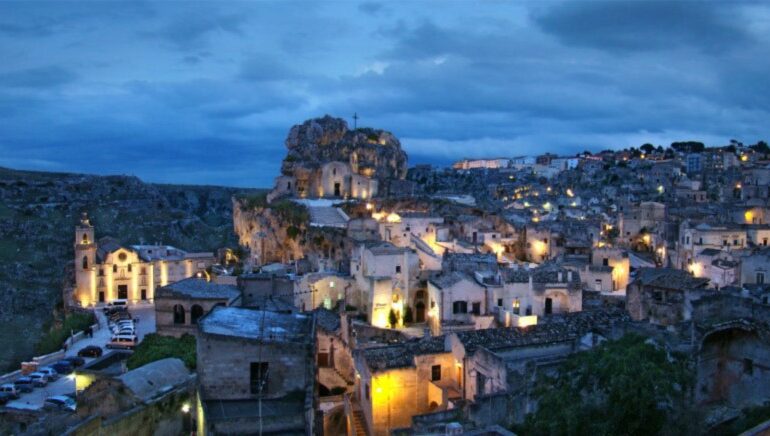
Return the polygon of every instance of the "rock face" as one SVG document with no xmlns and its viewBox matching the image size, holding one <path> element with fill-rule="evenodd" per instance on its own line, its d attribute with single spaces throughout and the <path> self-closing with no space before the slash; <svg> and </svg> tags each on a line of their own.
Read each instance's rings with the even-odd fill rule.
<svg viewBox="0 0 770 436">
<path fill-rule="evenodd" d="M 382 182 L 392 179 L 404 179 L 407 172 L 407 155 L 401 148 L 399 140 L 390 132 L 368 128 L 359 128 L 355 130 L 349 130 L 346 121 L 326 115 L 321 118 L 312 119 L 291 128 L 285 142 L 288 152 L 282 164 L 281 171 L 283 175 L 293 175 L 306 169 L 314 169 L 327 162 L 338 161 L 349 163 L 356 173 L 377 179 Z"/>
<path fill-rule="evenodd" d="M 0 370 L 15 366 L 19 361 L 30 359 L 42 332 L 52 323 L 60 321 L 63 288 L 71 286 L 74 280 L 73 265 L 74 227 L 83 211 L 87 211 L 95 226 L 97 238 L 111 236 L 126 244 L 163 242 L 190 251 L 213 251 L 224 246 L 235 246 L 237 241 L 232 230 L 231 198 L 234 194 L 248 190 L 221 187 L 157 185 L 145 183 L 135 177 L 117 176 L 100 176 L 21 171 L 0 168 L 0 324 Z"/>
</svg>

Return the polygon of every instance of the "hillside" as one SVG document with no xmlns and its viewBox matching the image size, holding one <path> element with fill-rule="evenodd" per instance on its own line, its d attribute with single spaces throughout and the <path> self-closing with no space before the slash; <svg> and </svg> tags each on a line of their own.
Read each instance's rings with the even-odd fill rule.
<svg viewBox="0 0 770 436">
<path fill-rule="evenodd" d="M 126 244 L 160 242 L 193 251 L 212 251 L 223 246 L 236 246 L 237 240 L 232 229 L 232 197 L 235 193 L 260 191 L 222 187 L 148 184 L 132 176 L 103 176 L 23 171 L 0 168 L 0 323 L 0 370 L 30 357 L 40 336 L 53 322 L 58 322 L 61 315 L 63 286 L 72 281 L 73 229 L 81 211 L 87 211 L 95 227 L 97 237 L 112 236 Z"/>
</svg>

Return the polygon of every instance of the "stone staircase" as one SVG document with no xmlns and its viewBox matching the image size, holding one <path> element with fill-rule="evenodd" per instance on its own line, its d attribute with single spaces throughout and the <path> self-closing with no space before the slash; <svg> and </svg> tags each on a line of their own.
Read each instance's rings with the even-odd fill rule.
<svg viewBox="0 0 770 436">
<path fill-rule="evenodd" d="M 324 206 L 309 206 L 308 210 L 310 214 L 310 221 L 312 226 L 323 227 L 331 227 L 346 228 L 349 219 L 339 208 Z"/>
<path fill-rule="evenodd" d="M 353 428 L 351 434 L 355 436 L 367 436 L 365 417 L 364 416 L 363 411 L 359 410 L 353 410 Z"/>
<path fill-rule="evenodd" d="M 349 379 L 344 375 L 335 367 L 333 367 L 334 372 L 343 380 L 345 381 L 345 382 L 348 386 L 352 386 L 355 384 L 354 381 Z"/>
</svg>

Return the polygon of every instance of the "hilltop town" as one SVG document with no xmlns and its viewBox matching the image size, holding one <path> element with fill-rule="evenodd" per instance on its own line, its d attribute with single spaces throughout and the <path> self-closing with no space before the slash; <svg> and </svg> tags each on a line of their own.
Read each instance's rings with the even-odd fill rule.
<svg viewBox="0 0 770 436">
<path fill-rule="evenodd" d="M 618 406 L 599 381 L 574 393 L 568 382 L 582 372 L 601 378 L 599 368 L 649 368 L 631 378 L 656 386 L 651 394 L 629 381 L 621 400 L 647 402 L 649 419 L 630 425 L 628 415 L 607 417 L 604 427 L 581 427 L 583 432 L 646 434 L 658 432 L 728 434 L 770 420 L 770 208 L 770 149 L 766 143 L 708 146 L 696 141 L 579 153 L 463 159 L 446 168 L 408 164 L 408 157 L 394 133 L 371 128 L 351 128 L 343 119 L 325 116 L 291 127 L 286 140 L 287 154 L 270 191 L 227 191 L 228 211 L 212 209 L 219 201 L 201 204 L 194 213 L 232 219 L 231 237 L 196 239 L 194 233 L 211 231 L 200 218 L 191 219 L 177 246 L 150 239 L 156 235 L 108 234 L 104 229 L 105 211 L 62 209 L 71 226 L 48 229 L 72 241 L 61 296 L 64 312 L 88 318 L 82 333 L 62 338 L 62 350 L 27 360 L 19 371 L 3 376 L 7 384 L 68 360 L 72 377 L 48 379 L 49 389 L 74 397 L 75 407 L 50 407 L 36 390 L 8 399 L 0 429 L 16 433 L 48 431 L 72 434 L 287 434 L 368 435 L 544 433 L 543 422 L 560 425 L 560 407 L 589 408 L 595 413 Z M 561 400 L 543 391 L 545 386 L 564 396 Z"/>
</svg>

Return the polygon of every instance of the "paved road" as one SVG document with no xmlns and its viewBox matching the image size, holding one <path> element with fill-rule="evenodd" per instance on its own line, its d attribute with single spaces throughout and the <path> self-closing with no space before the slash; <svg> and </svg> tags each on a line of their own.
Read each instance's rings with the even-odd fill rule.
<svg viewBox="0 0 770 436">
<path fill-rule="evenodd" d="M 11 401 L 6 405 L 9 407 L 27 409 L 38 409 L 42 407 L 45 399 L 50 396 L 70 394 L 75 393 L 75 382 L 73 376 L 62 376 L 58 380 L 51 382 L 44 388 L 35 388 L 32 392 L 23 394 L 18 400 Z M 111 339 L 111 333 L 107 327 L 107 320 L 100 308 L 95 313 L 100 325 L 99 329 L 94 332 L 93 338 L 84 338 L 74 344 L 66 351 L 66 356 L 75 356 L 80 349 L 90 345 L 97 345 L 108 351 L 104 346 Z M 155 332 L 154 306 L 150 304 L 133 306 L 129 310 L 134 318 L 138 318 L 137 325 L 137 334 L 140 340 L 147 334 Z M 85 358 L 86 362 L 91 362 L 92 358 Z"/>
</svg>

